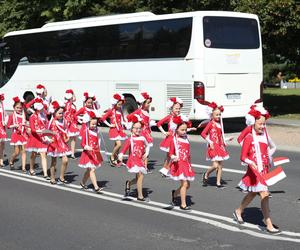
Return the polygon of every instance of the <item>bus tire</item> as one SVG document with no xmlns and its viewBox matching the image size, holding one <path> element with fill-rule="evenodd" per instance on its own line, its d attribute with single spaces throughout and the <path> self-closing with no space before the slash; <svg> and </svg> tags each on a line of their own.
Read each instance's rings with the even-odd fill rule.
<svg viewBox="0 0 300 250">
<path fill-rule="evenodd" d="M 126 116 L 136 110 L 138 107 L 137 103 L 133 96 L 125 96 L 125 102 L 123 106 L 123 112 L 124 116 Z"/>
<path fill-rule="evenodd" d="M 25 102 L 26 103 L 27 103 L 34 99 L 35 98 L 34 94 L 30 91 L 26 91 L 25 93 L 24 91 L 23 98 Z"/>
</svg>

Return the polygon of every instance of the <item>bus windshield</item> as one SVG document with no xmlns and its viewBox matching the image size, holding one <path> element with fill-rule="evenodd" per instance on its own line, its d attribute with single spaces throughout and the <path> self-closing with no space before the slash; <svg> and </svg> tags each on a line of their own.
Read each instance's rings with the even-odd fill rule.
<svg viewBox="0 0 300 250">
<path fill-rule="evenodd" d="M 0 88 L 6 84 L 10 78 L 12 74 L 11 75 L 10 64 L 10 51 L 8 46 L 6 46 L 6 43 L 0 43 Z"/>
<path fill-rule="evenodd" d="M 256 49 L 260 47 L 259 35 L 258 24 L 255 19 L 248 18 L 230 17 L 211 16 L 207 16 L 203 18 L 204 46 L 208 48 L 233 49 Z"/>
</svg>

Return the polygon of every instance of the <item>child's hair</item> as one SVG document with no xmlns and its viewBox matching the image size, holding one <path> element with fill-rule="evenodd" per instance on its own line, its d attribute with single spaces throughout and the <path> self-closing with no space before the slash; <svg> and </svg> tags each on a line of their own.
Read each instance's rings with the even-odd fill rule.
<svg viewBox="0 0 300 250">
<path fill-rule="evenodd" d="M 23 107 L 24 107 L 24 105 L 21 101 L 17 101 L 19 102 L 15 102 L 13 105 L 13 109 L 14 108 L 19 104 Z"/>
</svg>

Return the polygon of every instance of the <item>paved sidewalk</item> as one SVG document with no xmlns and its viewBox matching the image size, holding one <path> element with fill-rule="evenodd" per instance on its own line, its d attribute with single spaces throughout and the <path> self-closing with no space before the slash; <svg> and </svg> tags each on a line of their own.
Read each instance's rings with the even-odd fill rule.
<svg viewBox="0 0 300 250">
<path fill-rule="evenodd" d="M 288 119 L 282 119 L 270 118 L 267 123 L 269 125 L 274 126 L 278 126 L 295 127 L 300 127 L 300 120 Z"/>
</svg>

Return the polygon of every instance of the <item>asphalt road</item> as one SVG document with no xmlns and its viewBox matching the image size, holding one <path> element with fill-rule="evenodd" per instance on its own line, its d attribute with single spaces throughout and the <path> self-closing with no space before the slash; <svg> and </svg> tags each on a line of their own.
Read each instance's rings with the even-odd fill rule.
<svg viewBox="0 0 300 250">
<path fill-rule="evenodd" d="M 246 170 L 240 164 L 239 160 L 240 148 L 236 146 L 229 146 L 230 159 L 224 163 L 224 167 L 229 170 L 223 172 L 223 179 L 226 183 L 227 188 L 222 190 L 216 190 L 214 174 L 209 180 L 211 185 L 203 188 L 200 182 L 202 173 L 210 163 L 205 160 L 205 143 L 191 141 L 193 165 L 195 163 L 196 178 L 188 192 L 188 201 L 194 211 L 187 213 L 170 206 L 171 190 L 177 187 L 178 183 L 168 179 L 161 178 L 158 172 L 164 159 L 164 154 L 158 149 L 159 139 L 155 139 L 155 145 L 151 152 L 150 161 L 153 172 L 145 177 L 144 186 L 144 194 L 150 198 L 150 202 L 143 203 L 135 200 L 135 189 L 131 194 L 133 199 L 123 200 L 124 182 L 131 176 L 124 167 L 120 168 L 111 168 L 106 162 L 97 172 L 99 184 L 105 188 L 102 195 L 80 190 L 79 185 L 83 172 L 77 165 L 78 160 L 70 160 L 66 178 L 72 183 L 68 185 L 51 185 L 39 176 L 33 177 L 22 174 L 18 171 L 11 171 L 7 168 L 0 170 L 0 216 L 1 220 L 0 235 L 0 249 L 165 249 L 296 249 L 300 248 L 300 207 L 299 176 L 300 154 L 296 152 L 277 151 L 275 156 L 288 156 L 292 162 L 283 165 L 287 178 L 269 188 L 274 196 L 270 199 L 271 213 L 274 223 L 280 226 L 283 233 L 277 236 L 271 236 L 264 231 L 259 197 L 245 210 L 244 219 L 247 223 L 240 227 L 232 220 L 232 212 L 239 204 L 244 195 L 235 187 L 243 175 L 240 171 Z M 41 168 L 37 168 L 37 173 L 41 173 Z M 108 152 L 112 145 L 108 143 Z M 20 161 L 15 165 L 20 168 Z M 7 151 L 11 149 L 7 143 Z"/>
</svg>

